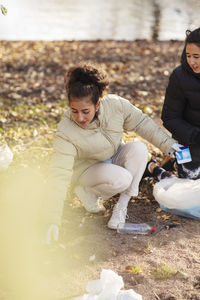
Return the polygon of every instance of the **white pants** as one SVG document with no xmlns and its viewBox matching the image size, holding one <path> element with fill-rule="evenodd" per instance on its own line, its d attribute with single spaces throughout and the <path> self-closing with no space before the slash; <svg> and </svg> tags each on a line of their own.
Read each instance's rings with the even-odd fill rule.
<svg viewBox="0 0 200 300">
<path fill-rule="evenodd" d="M 121 144 L 118 150 L 112 159 L 112 163 L 98 163 L 89 168 L 80 176 L 79 180 L 79 184 L 88 188 L 98 197 L 101 196 L 105 201 L 116 194 L 124 192 L 131 197 L 132 196 L 137 196 L 138 192 L 139 184 L 147 164 L 148 156 L 148 152 L 147 148 L 145 144 L 140 142 L 131 142 L 133 143 Z"/>
</svg>

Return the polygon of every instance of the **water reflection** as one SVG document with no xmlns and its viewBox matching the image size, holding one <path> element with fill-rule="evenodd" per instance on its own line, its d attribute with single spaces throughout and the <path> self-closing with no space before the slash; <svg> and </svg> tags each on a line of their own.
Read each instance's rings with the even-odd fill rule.
<svg viewBox="0 0 200 300">
<path fill-rule="evenodd" d="M 200 10 L 200 0 L 176 0 L 172 1 L 168 0 L 158 0 L 161 16 L 160 15 L 159 32 L 159 39 L 161 40 L 176 39 L 181 40 L 186 37 L 184 33 L 186 29 L 192 29 L 196 28 L 200 26 L 199 20 Z"/>
<path fill-rule="evenodd" d="M 184 31 L 188 28 L 194 28 L 199 26 L 198 21 L 198 16 L 200 13 L 200 0 L 176 0 L 172 1 L 166 0 L 88 0 L 36 0 L 32 1 L 20 0 L 10 0 L 5 5 L 8 9 L 8 13 L 6 17 L 0 15 L 0 39 L 13 40 L 33 40 L 37 39 L 46 40 L 75 40 L 112 39 L 119 40 L 123 39 L 127 40 L 144 39 L 158 39 L 162 40 L 171 39 L 184 39 Z"/>
</svg>

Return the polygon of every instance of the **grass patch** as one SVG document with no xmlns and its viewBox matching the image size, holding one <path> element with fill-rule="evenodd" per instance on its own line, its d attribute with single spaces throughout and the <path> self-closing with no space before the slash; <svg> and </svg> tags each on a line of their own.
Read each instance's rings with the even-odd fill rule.
<svg viewBox="0 0 200 300">
<path fill-rule="evenodd" d="M 144 250 L 144 253 L 148 254 L 149 253 L 153 252 L 153 245 L 150 243 L 149 242 L 147 246 Z"/>
<path fill-rule="evenodd" d="M 177 271 L 176 271 L 172 268 L 166 263 L 165 262 L 161 262 L 157 267 L 152 270 L 152 276 L 153 274 L 154 278 L 159 279 L 167 279 L 171 278 L 177 274 Z"/>
<path fill-rule="evenodd" d="M 138 274 L 142 272 L 142 268 L 140 266 L 136 265 L 137 266 L 133 266 L 130 271 L 132 274 Z"/>
</svg>

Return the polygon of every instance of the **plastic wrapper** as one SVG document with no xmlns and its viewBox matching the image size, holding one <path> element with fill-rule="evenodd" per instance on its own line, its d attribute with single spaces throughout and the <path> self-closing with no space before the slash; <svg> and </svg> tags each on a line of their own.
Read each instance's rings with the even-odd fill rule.
<svg viewBox="0 0 200 300">
<path fill-rule="evenodd" d="M 74 300 L 142 300 L 142 296 L 138 294 L 131 289 L 132 290 L 122 290 L 120 289 L 124 287 L 123 278 L 115 273 L 115 272 L 111 270 L 107 270 L 103 269 L 100 276 L 100 279 L 89 282 L 88 283 L 86 287 L 86 291 L 89 293 L 82 296 L 71 299 Z"/>
<path fill-rule="evenodd" d="M 0 171 L 7 169 L 11 162 L 12 162 L 13 158 L 13 154 L 11 150 L 10 149 L 7 144 L 5 144 L 0 146 Z"/>
</svg>

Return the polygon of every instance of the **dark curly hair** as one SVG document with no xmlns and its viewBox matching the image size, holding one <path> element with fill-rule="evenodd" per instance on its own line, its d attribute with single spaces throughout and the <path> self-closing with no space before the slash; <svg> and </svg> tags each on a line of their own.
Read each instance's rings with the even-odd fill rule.
<svg viewBox="0 0 200 300">
<path fill-rule="evenodd" d="M 80 65 L 75 67 L 71 67 L 68 71 L 65 77 L 65 85 L 69 103 L 72 97 L 79 98 L 90 96 L 92 101 L 95 106 L 98 101 L 100 97 L 102 97 L 104 91 L 108 85 L 109 83 L 107 75 L 105 71 L 95 67 L 91 65 Z"/>
</svg>

